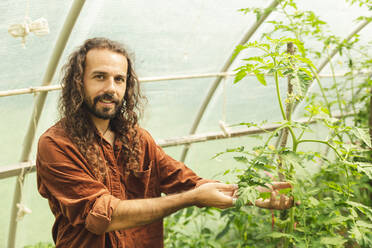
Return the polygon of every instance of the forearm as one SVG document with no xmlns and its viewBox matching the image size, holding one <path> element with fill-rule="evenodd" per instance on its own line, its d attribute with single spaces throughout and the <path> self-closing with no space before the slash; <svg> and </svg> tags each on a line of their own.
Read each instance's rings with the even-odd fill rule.
<svg viewBox="0 0 372 248">
<path fill-rule="evenodd" d="M 121 201 L 114 211 L 113 213 L 111 222 L 106 231 L 108 232 L 110 231 L 124 229 L 138 226 L 150 223 L 165 217 L 180 209 L 194 205 L 195 200 L 191 190 L 187 192 L 157 198 L 126 200 Z"/>
</svg>

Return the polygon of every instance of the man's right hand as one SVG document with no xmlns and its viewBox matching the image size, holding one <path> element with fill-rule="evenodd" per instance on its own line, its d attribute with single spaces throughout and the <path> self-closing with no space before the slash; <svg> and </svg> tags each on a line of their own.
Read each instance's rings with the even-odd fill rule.
<svg viewBox="0 0 372 248">
<path fill-rule="evenodd" d="M 194 200 L 194 204 L 200 207 L 215 207 L 223 209 L 231 207 L 234 205 L 235 193 L 239 186 L 233 184 L 215 183 L 206 183 L 188 192 Z"/>
</svg>

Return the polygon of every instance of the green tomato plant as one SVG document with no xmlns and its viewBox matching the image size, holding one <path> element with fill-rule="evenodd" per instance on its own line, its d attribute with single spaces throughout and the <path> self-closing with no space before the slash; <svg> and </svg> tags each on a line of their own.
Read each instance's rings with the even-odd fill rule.
<svg viewBox="0 0 372 248">
<path fill-rule="evenodd" d="M 166 247 L 173 247 L 372 247 L 372 241 L 372 133 L 370 120 L 372 104 L 372 60 L 369 52 L 371 44 L 361 48 L 357 35 L 346 41 L 328 32 L 326 22 L 322 21 L 313 12 L 299 10 L 294 0 L 282 0 L 275 11 L 284 17 L 278 21 L 269 21 L 273 28 L 258 40 L 236 47 L 236 56 L 243 51 L 256 55 L 243 58 L 242 63 L 236 70 L 235 84 L 244 83 L 244 78 L 254 75 L 263 88 L 272 83 L 275 91 L 278 110 L 281 116 L 280 127 L 261 136 L 261 142 L 251 149 L 247 149 L 244 144 L 217 154 L 216 156 L 231 156 L 244 166 L 243 170 L 227 170 L 226 173 L 236 173 L 239 187 L 239 198 L 234 208 L 222 211 L 215 209 L 200 210 L 195 208 L 183 211 L 166 220 Z M 280 192 L 294 198 L 298 204 L 286 211 L 273 211 L 247 206 L 259 198 L 265 199 L 271 196 L 267 193 L 259 193 L 256 188 L 274 180 L 290 182 L 294 188 Z M 332 80 L 321 79 L 318 74 L 320 69 L 312 62 L 320 57 L 328 60 Z M 331 58 L 331 53 L 336 48 L 348 71 L 341 78 L 335 74 L 335 65 Z M 240 10 L 245 13 L 255 13 L 258 19 L 268 9 L 250 8 Z M 372 9 L 370 1 L 360 0 L 351 0 L 349 4 L 358 4 Z M 202 219 L 214 219 L 219 223 L 218 228 L 204 225 Z M 296 121 L 293 117 L 298 109 L 304 113 L 305 122 Z M 194 229 L 199 230 L 192 234 L 184 228 L 176 228 L 190 225 L 191 221 Z M 261 127 L 258 123 L 244 122 L 239 125 Z M 319 50 L 307 45 L 305 41 L 311 40 L 311 44 L 318 44 Z M 313 138 L 315 131 L 323 138 Z M 368 17 L 360 17 L 356 20 L 369 20 Z"/>
</svg>

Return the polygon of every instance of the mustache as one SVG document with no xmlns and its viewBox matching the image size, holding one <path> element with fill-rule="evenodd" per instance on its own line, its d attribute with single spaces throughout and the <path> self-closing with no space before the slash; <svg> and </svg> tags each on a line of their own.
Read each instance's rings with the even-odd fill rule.
<svg viewBox="0 0 372 248">
<path fill-rule="evenodd" d="M 95 97 L 93 101 L 94 101 L 94 105 L 96 105 L 98 101 L 102 100 L 106 100 L 114 102 L 115 104 L 119 104 L 119 100 L 116 98 L 114 98 L 113 94 L 106 93 Z"/>
</svg>

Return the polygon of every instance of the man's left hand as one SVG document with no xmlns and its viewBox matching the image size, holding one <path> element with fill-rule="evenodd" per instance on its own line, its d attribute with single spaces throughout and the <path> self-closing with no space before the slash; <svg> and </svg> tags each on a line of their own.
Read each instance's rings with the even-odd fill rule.
<svg viewBox="0 0 372 248">
<path fill-rule="evenodd" d="M 279 190 L 288 188 L 292 188 L 291 184 L 287 182 L 272 182 L 271 184 L 267 184 L 267 187 L 257 187 L 257 188 L 259 192 L 270 192 L 271 194 L 270 198 L 265 200 L 259 199 L 255 201 L 255 205 L 261 208 L 280 210 L 290 209 L 293 205 L 294 201 L 293 197 L 287 197 L 287 196 L 283 194 L 279 194 Z"/>
</svg>

